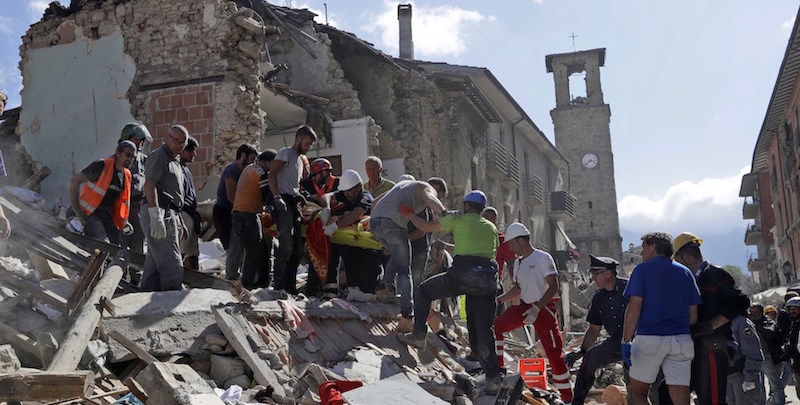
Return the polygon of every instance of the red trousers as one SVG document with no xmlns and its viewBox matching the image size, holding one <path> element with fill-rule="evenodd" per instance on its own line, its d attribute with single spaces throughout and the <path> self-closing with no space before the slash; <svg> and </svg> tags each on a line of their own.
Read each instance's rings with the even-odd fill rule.
<svg viewBox="0 0 800 405">
<path fill-rule="evenodd" d="M 559 391 L 563 402 L 571 402 L 573 394 L 569 371 L 564 361 L 563 346 L 563 341 L 556 318 L 556 299 L 553 299 L 540 311 L 536 320 L 533 325 L 537 335 L 541 341 L 553 374 L 554 385 Z M 509 308 L 496 318 L 494 322 L 494 327 L 499 367 L 504 367 L 504 342 L 503 333 L 517 329 L 524 325 L 524 312 L 533 306 L 522 302 L 520 304 Z"/>
</svg>

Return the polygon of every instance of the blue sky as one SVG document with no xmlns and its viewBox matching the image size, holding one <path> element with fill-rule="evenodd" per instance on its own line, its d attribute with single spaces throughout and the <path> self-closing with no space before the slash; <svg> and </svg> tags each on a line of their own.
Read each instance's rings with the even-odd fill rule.
<svg viewBox="0 0 800 405">
<path fill-rule="evenodd" d="M 554 129 L 548 112 L 555 104 L 552 76 L 545 71 L 544 55 L 573 51 L 570 33 L 576 33 L 576 49 L 607 48 L 606 66 L 600 69 L 605 100 L 612 108 L 611 126 L 621 227 L 637 235 L 650 230 L 665 230 L 675 234 L 690 229 L 712 244 L 715 239 L 726 241 L 713 261 L 745 267 L 748 251 L 742 242 L 746 223 L 741 218 L 742 199 L 737 196 L 741 174 L 748 172 L 754 146 L 800 2 L 794 1 L 661 2 L 520 0 L 504 2 L 433 0 L 414 2 L 413 25 L 416 59 L 488 67 L 552 141 Z M 329 23 L 355 34 L 391 55 L 397 55 L 396 3 L 383 1 L 327 0 Z M 29 24 L 39 19 L 47 1 L 3 0 L 0 18 L 0 87 L 10 94 L 9 108 L 19 105 L 21 83 L 18 70 L 20 37 Z M 276 1 L 272 2 L 319 12 L 318 22 L 324 22 L 323 1 Z"/>
</svg>

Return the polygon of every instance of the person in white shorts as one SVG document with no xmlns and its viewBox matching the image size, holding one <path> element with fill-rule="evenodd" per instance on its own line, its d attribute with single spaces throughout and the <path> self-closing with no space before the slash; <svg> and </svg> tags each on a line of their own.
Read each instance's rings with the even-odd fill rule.
<svg viewBox="0 0 800 405">
<path fill-rule="evenodd" d="M 634 269 L 624 293 L 630 299 L 625 314 L 622 347 L 622 357 L 629 369 L 632 405 L 647 404 L 650 385 L 656 380 L 659 370 L 663 371 L 672 401 L 675 405 L 688 405 L 691 373 L 691 362 L 694 356 L 694 346 L 690 333 L 690 325 L 697 321 L 697 309 L 702 300 L 694 278 L 689 269 L 671 260 L 673 250 L 670 234 L 655 232 L 642 236 L 642 262 Z"/>
</svg>

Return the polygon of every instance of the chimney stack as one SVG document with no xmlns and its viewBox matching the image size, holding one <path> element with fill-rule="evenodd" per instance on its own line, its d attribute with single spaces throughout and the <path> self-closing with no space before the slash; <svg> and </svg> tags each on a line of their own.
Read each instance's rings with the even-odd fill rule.
<svg viewBox="0 0 800 405">
<path fill-rule="evenodd" d="M 414 48 L 412 34 L 412 26 L 411 22 L 412 16 L 412 4 L 400 4 L 398 7 L 399 33 L 399 58 L 403 59 L 414 60 Z"/>
</svg>

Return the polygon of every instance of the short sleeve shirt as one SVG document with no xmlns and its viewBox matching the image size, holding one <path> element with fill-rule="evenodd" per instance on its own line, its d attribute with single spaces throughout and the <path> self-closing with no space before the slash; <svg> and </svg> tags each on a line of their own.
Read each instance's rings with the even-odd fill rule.
<svg viewBox="0 0 800 405">
<path fill-rule="evenodd" d="M 194 188 L 193 176 L 191 172 L 187 166 L 182 166 L 184 174 L 184 188 L 185 192 L 184 201 L 184 210 L 192 211 L 196 210 L 197 206 L 197 200 L 195 186 Z"/>
<path fill-rule="evenodd" d="M 371 209 L 373 201 L 372 195 L 366 191 L 362 190 L 360 195 L 354 202 L 350 202 L 346 197 L 343 190 L 335 192 L 334 196 L 339 204 L 334 209 L 334 214 L 341 215 L 354 209 L 359 207 L 365 209 L 365 213 L 368 215 Z"/>
<path fill-rule="evenodd" d="M 279 194 L 284 194 L 295 195 L 299 194 L 299 184 L 301 179 L 303 163 L 299 155 L 295 149 L 291 147 L 284 147 L 278 151 L 275 160 L 284 161 L 285 165 L 277 174 L 277 185 Z"/>
<path fill-rule="evenodd" d="M 233 203 L 227 198 L 227 191 L 225 181 L 226 178 L 232 178 L 237 183 L 243 170 L 239 169 L 237 162 L 232 162 L 225 167 L 221 175 L 217 191 L 217 199 L 215 204 L 227 208 L 233 208 Z"/>
<path fill-rule="evenodd" d="M 256 163 L 247 166 L 243 171 L 237 184 L 235 198 L 233 206 L 233 211 L 249 213 L 261 213 L 264 204 L 260 187 L 261 176 L 265 173 L 264 169 Z"/>
<path fill-rule="evenodd" d="M 627 285 L 627 279 L 617 277 L 612 292 L 605 289 L 598 289 L 593 295 L 590 308 L 586 319 L 591 325 L 602 325 L 613 339 L 617 339 L 622 337 L 625 311 L 629 298 L 625 297 L 623 294 Z"/>
<path fill-rule="evenodd" d="M 496 228 L 494 224 L 482 217 L 476 213 L 469 213 L 465 214 L 460 213 L 456 214 L 449 214 L 441 218 L 439 221 L 445 232 L 453 234 L 455 243 L 454 250 L 454 256 L 476 256 L 494 259 L 499 242 Z"/>
<path fill-rule="evenodd" d="M 626 297 L 638 296 L 642 298 L 642 305 L 636 333 L 642 335 L 670 336 L 690 333 L 690 327 L 689 306 L 694 305 L 700 305 L 702 301 L 694 276 L 687 268 L 665 256 L 656 256 L 655 258 L 637 265 L 631 275 L 624 293 Z"/>
<path fill-rule="evenodd" d="M 363 185 L 364 189 L 372 194 L 376 198 L 381 196 L 390 190 L 395 186 L 395 183 L 385 178 L 381 177 L 380 183 L 374 188 L 371 187 L 369 181 L 366 181 Z"/>
<path fill-rule="evenodd" d="M 125 182 L 124 172 L 114 168 L 114 173 L 112 174 L 111 181 L 102 202 L 97 206 L 107 208 L 112 207 L 114 203 L 122 192 L 124 188 Z M 105 163 L 102 159 L 94 162 L 84 169 L 82 172 L 88 179 L 91 183 L 96 183 L 100 177 L 105 168 Z"/>
<path fill-rule="evenodd" d="M 515 261 L 514 266 L 514 274 L 513 281 L 518 284 L 521 290 L 520 300 L 528 304 L 532 304 L 540 300 L 548 288 L 545 278 L 551 275 L 557 275 L 557 271 L 552 256 L 546 252 L 535 249 L 528 257 Z"/>
<path fill-rule="evenodd" d="M 156 183 L 156 191 L 158 200 L 158 205 L 162 208 L 167 208 L 180 209 L 184 201 L 184 187 L 183 170 L 176 157 L 172 157 L 166 146 L 162 145 L 148 156 L 145 165 L 145 175 L 146 179 Z"/>
</svg>

